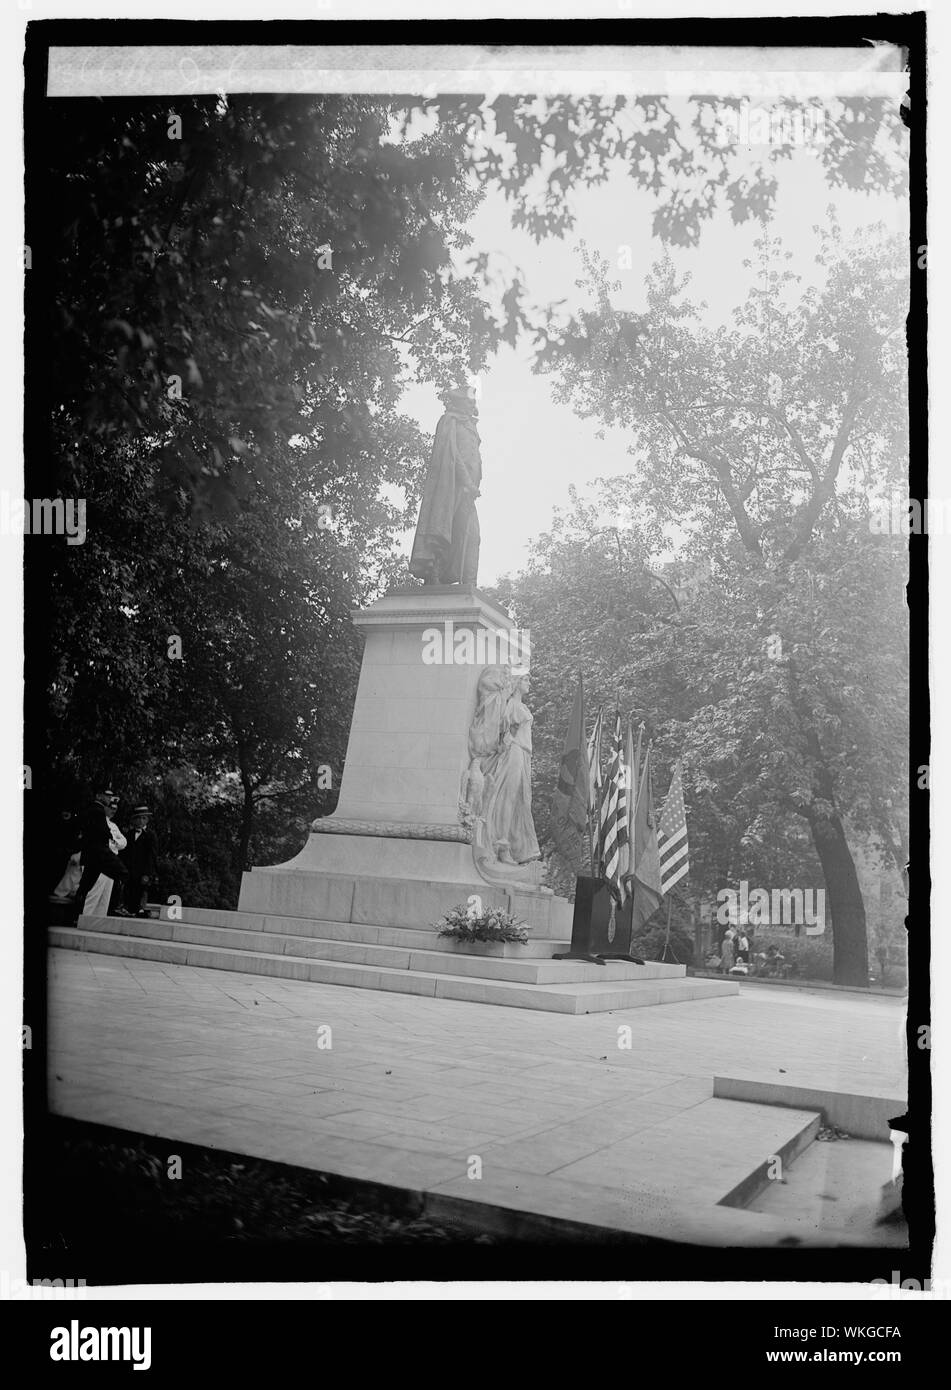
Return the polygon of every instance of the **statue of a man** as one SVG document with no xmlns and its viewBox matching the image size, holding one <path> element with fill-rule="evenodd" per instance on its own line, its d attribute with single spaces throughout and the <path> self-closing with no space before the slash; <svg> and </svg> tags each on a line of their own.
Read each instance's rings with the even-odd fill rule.
<svg viewBox="0 0 951 1390">
<path fill-rule="evenodd" d="M 472 388 L 463 386 L 444 394 L 445 412 L 437 424 L 431 459 L 423 491 L 419 516 L 409 568 L 411 574 L 429 584 L 476 584 L 480 536 L 475 500 L 479 495 L 482 473 L 475 393 Z"/>
</svg>

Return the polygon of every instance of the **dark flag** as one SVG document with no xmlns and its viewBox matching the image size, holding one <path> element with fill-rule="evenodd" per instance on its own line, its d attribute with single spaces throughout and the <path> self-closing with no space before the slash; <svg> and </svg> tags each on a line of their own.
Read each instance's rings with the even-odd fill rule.
<svg viewBox="0 0 951 1390">
<path fill-rule="evenodd" d="M 636 748 L 634 743 L 632 717 L 628 716 L 624 761 L 624 770 L 626 794 L 627 828 L 626 844 L 622 856 L 619 874 L 623 896 L 631 896 L 633 892 L 632 882 L 635 869 L 635 836 L 634 825 L 641 758 L 641 751 L 644 728 L 643 722 L 638 726 Z"/>
<path fill-rule="evenodd" d="M 589 775 L 588 803 L 591 815 L 590 842 L 592 876 L 598 876 L 601 856 L 600 816 L 602 795 L 601 753 L 602 720 L 602 710 L 599 708 L 595 722 L 587 741 L 587 759 Z"/>
<path fill-rule="evenodd" d="M 651 767 L 651 748 L 649 744 L 643 770 L 639 779 L 634 821 L 634 842 L 635 864 L 633 887 L 634 904 L 633 911 L 633 929 L 636 933 L 649 919 L 661 904 L 662 894 L 656 820 L 654 812 Z"/>
<path fill-rule="evenodd" d="M 576 869 L 580 866 L 582 837 L 588 829 L 589 772 L 584 733 L 585 724 L 583 683 L 579 675 L 576 692 L 559 771 L 558 781 L 552 804 L 552 833 L 559 851 Z"/>
</svg>

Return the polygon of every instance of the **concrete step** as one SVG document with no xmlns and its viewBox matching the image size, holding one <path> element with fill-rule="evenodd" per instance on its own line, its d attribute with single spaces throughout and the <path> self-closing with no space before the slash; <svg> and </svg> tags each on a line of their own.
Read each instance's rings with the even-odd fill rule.
<svg viewBox="0 0 951 1390">
<path fill-rule="evenodd" d="M 556 1177 L 583 1184 L 592 1183 L 632 1189 L 688 1193 L 693 1210 L 706 1208 L 712 1217 L 717 1207 L 748 1208 L 773 1181 L 770 1177 L 788 1169 L 799 1155 L 811 1145 L 822 1118 L 814 1112 L 712 1098 L 687 1107 L 613 1145 L 558 1169 Z"/>
<path fill-rule="evenodd" d="M 533 983 L 337 961 L 256 950 L 227 948 L 102 930 L 102 920 L 97 918 L 97 929 L 53 927 L 49 932 L 50 946 L 267 976 L 398 992 L 430 997 L 489 1003 L 571 1014 L 580 1014 L 714 997 L 739 992 L 735 982 L 686 979 L 609 979 L 562 983 Z"/>
<path fill-rule="evenodd" d="M 182 917 L 174 919 L 194 924 L 307 937 L 416 949 L 462 950 L 438 936 L 435 928 L 424 926 L 418 929 L 353 922 L 294 917 L 239 910 L 207 909 L 183 906 L 175 909 Z M 533 940 L 531 932 L 526 945 L 493 942 L 470 945 L 465 948 L 466 954 L 523 960 L 529 958 L 550 959 L 554 952 L 567 951 L 570 941 L 547 938 Z M 169 907 L 164 904 L 149 904 L 159 910 L 159 920 L 169 921 Z"/>
<path fill-rule="evenodd" d="M 838 1128 L 854 1137 L 890 1144 L 891 1118 L 901 1115 L 907 1107 L 907 1098 L 897 1094 L 890 1096 L 832 1090 L 819 1086 L 802 1084 L 804 1078 L 800 1075 L 796 1081 L 766 1082 L 761 1077 L 734 1075 L 714 1077 L 714 1095 L 722 1098 L 814 1110 L 821 1114 L 826 1125 Z"/>
<path fill-rule="evenodd" d="M 903 1219 L 881 1223 L 881 1189 L 890 1182 L 895 1153 L 891 1144 L 854 1138 L 811 1144 L 796 1161 L 789 1161 L 781 1183 L 769 1182 L 749 1205 L 749 1209 L 795 1223 L 818 1235 L 839 1231 L 872 1239 L 883 1246 L 908 1247 L 908 1229 Z"/>
<path fill-rule="evenodd" d="M 170 940 L 231 950 L 259 952 L 432 973 L 452 974 L 533 984 L 612 981 L 633 979 L 682 978 L 686 972 L 683 966 L 650 962 L 640 966 L 625 962 L 607 962 L 602 966 L 582 962 L 535 959 L 523 960 L 472 955 L 465 948 L 449 952 L 435 948 L 438 939 L 431 933 L 427 949 L 387 946 L 226 927 L 208 926 L 183 920 L 171 922 L 109 917 L 80 919 L 80 926 L 88 930 L 159 940 Z"/>
</svg>

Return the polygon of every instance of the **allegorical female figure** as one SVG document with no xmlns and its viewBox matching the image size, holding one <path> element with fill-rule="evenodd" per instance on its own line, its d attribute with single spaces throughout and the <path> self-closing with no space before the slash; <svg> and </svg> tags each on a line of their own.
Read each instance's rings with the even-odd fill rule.
<svg viewBox="0 0 951 1390">
<path fill-rule="evenodd" d="M 477 688 L 476 709 L 469 731 L 468 746 L 470 760 L 463 786 L 463 799 L 474 818 L 482 816 L 485 788 L 485 769 L 500 751 L 503 731 L 503 717 L 513 686 L 511 669 L 504 665 L 491 665 L 482 670 Z"/>
<path fill-rule="evenodd" d="M 429 584 L 476 583 L 479 557 L 480 535 L 475 503 L 481 485 L 482 469 L 474 392 L 469 388 L 461 387 L 444 395 L 445 412 L 437 424 L 431 459 L 424 487 L 409 568 L 411 574 Z"/>
<path fill-rule="evenodd" d="M 523 864 L 539 858 L 540 854 L 531 811 L 532 715 L 523 701 L 529 690 L 529 677 L 526 673 L 514 678 L 514 686 L 503 707 L 498 750 L 483 766 L 485 781 L 482 807 L 485 826 L 485 843 L 501 863 Z"/>
</svg>

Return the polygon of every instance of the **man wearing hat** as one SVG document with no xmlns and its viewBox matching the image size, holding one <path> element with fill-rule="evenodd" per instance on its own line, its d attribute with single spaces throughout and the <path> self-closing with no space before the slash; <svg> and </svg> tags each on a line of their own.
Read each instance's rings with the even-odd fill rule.
<svg viewBox="0 0 951 1390">
<path fill-rule="evenodd" d="M 125 849 L 119 854 L 128 873 L 123 892 L 125 907 L 129 913 L 142 918 L 148 917 L 146 903 L 150 887 L 155 883 L 157 872 L 157 848 L 155 836 L 149 825 L 151 809 L 144 804 L 132 808 Z"/>
<path fill-rule="evenodd" d="M 118 832 L 114 835 L 110 817 L 115 813 L 119 799 L 110 789 L 104 788 L 96 793 L 92 806 L 85 813 L 82 820 L 82 842 L 81 859 L 83 870 L 76 896 L 77 917 L 88 910 L 87 915 L 106 915 L 110 880 L 124 881 L 127 871 L 117 852 L 125 840 Z"/>
</svg>

